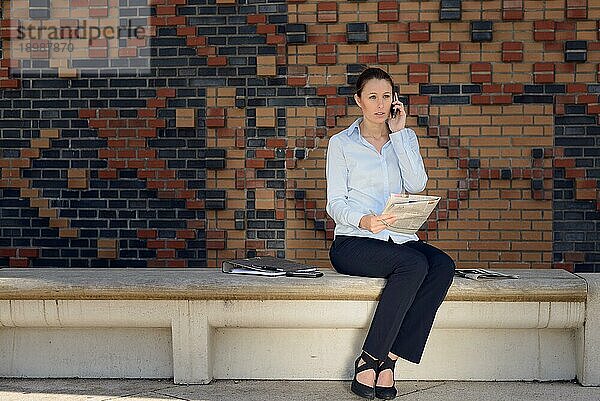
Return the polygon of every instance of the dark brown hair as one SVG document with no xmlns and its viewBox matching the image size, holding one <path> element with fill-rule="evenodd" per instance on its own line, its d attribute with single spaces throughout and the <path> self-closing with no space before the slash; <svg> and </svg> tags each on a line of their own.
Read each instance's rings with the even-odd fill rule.
<svg viewBox="0 0 600 401">
<path fill-rule="evenodd" d="M 361 97 L 361 93 L 367 81 L 374 79 L 387 80 L 391 85 L 393 91 L 394 85 L 393 80 L 389 74 L 382 69 L 378 68 L 371 67 L 366 69 L 361 73 L 356 82 L 356 94 Z"/>
</svg>

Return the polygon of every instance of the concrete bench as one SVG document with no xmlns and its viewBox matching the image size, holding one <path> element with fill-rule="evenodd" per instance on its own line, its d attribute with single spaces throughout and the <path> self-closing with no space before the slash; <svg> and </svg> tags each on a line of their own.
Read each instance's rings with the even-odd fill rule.
<svg viewBox="0 0 600 401">
<path fill-rule="evenodd" d="M 320 279 L 255 277 L 226 275 L 214 269 L 0 269 L 0 377 L 59 377 L 174 378 L 175 383 L 209 383 L 213 378 L 266 379 L 350 379 L 352 374 L 352 363 L 361 345 L 385 280 L 350 277 L 327 271 Z M 397 371 L 397 379 L 448 380 L 567 380 L 576 378 L 584 385 L 600 385 L 600 275 L 590 274 L 575 275 L 563 270 L 510 270 L 521 275 L 522 279 L 481 282 L 456 277 L 437 316 L 422 362 L 419 366 L 402 360 Z"/>
</svg>

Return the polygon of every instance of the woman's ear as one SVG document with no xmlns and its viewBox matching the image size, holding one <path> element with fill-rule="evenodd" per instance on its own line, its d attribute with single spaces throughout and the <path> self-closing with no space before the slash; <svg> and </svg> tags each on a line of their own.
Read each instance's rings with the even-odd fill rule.
<svg viewBox="0 0 600 401">
<path fill-rule="evenodd" d="M 362 109 L 362 107 L 360 103 L 360 97 L 356 94 L 354 94 L 354 99 L 357 105 Z"/>
</svg>

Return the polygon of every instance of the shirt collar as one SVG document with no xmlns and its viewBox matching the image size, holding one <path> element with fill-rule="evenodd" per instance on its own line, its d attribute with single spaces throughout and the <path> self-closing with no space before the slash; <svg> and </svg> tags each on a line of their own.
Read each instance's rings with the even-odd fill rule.
<svg viewBox="0 0 600 401">
<path fill-rule="evenodd" d="M 359 117 L 350 125 L 346 131 L 347 135 L 350 136 L 352 136 L 356 131 L 358 134 L 360 127 L 359 129 L 359 124 L 362 122 L 363 118 L 364 117 Z"/>
</svg>

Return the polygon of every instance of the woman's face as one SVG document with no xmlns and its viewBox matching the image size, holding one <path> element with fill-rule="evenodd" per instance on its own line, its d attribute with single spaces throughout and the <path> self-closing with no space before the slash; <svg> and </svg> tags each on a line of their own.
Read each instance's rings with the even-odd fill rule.
<svg viewBox="0 0 600 401">
<path fill-rule="evenodd" d="M 389 116 L 392 100 L 392 87 L 388 81 L 383 79 L 371 79 L 365 83 L 360 96 L 354 95 L 355 100 L 361 109 L 365 119 L 371 122 L 379 124 L 384 123 Z"/>
</svg>

